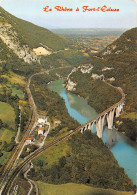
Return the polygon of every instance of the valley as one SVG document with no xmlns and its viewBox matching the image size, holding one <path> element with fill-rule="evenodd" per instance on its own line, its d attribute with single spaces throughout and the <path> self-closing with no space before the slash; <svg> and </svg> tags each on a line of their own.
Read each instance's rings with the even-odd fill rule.
<svg viewBox="0 0 137 195">
<path fill-rule="evenodd" d="M 67 86 L 69 80 L 71 92 L 75 95 L 83 97 L 89 105 L 95 108 L 94 114 L 102 112 L 110 107 L 120 101 L 121 96 L 116 87 L 121 87 L 127 95 L 123 114 L 115 122 L 116 128 L 136 142 L 136 129 L 131 125 L 136 124 L 136 116 L 135 114 L 136 104 L 134 100 L 136 96 L 135 89 L 136 66 L 135 65 L 135 50 L 134 45 L 136 28 L 128 31 L 117 40 L 106 48 L 105 47 L 110 41 L 112 33 L 108 42 L 105 42 L 103 46 L 97 48 L 98 53 L 91 54 L 83 48 L 88 45 L 79 45 L 71 40 L 66 40 L 48 30 L 13 16 L 0 7 L 1 15 L 0 26 L 1 24 L 0 39 L 0 109 L 0 131 L 1 139 L 0 152 L 1 160 L 0 158 L 1 186 L 1 193 L 7 195 L 9 191 L 11 195 L 16 190 L 23 195 L 31 189 L 28 184 L 24 179 L 24 174 L 32 162 L 33 166 L 26 174 L 30 181 L 34 182 L 33 186 L 38 186 L 41 195 L 42 193 L 43 185 L 55 187 L 55 183 L 60 188 L 63 183 L 64 186 L 71 185 L 80 185 L 84 194 L 84 188 L 88 188 L 87 193 L 91 191 L 99 192 L 100 188 L 107 194 L 112 194 L 114 189 L 116 194 L 122 193 L 133 194 L 136 189 L 135 182 L 128 177 L 124 170 L 118 163 L 106 144 L 94 134 L 88 131 L 81 134 L 79 124 L 83 124 L 74 117 L 68 111 L 64 97 L 64 92 L 60 89 L 61 96 L 56 90 L 50 90 L 48 86 L 53 82 L 62 78 L 64 79 L 64 86 Z M 35 141 L 36 139 L 39 145 L 43 135 L 39 135 L 37 130 L 35 129 L 38 124 L 38 119 L 44 119 L 49 123 L 48 133 L 43 146 L 37 148 Z M 19 126 L 20 128 L 19 143 L 15 143 L 15 139 Z M 127 68 L 122 79 L 119 79 L 125 65 Z M 107 85 L 103 82 L 104 78 L 107 82 L 112 84 Z M 36 194 L 36 187 L 33 187 L 32 192 Z M 38 127 L 46 128 L 47 127 L 42 124 Z M 89 120 L 96 116 L 89 115 Z M 7 119 L 7 113 L 12 116 Z M 24 183 L 21 188 L 20 181 Z M 100 38 L 104 40 L 103 34 Z M 130 70 L 129 79 L 127 76 Z M 122 61 L 125 57 L 127 61 Z M 27 139 L 30 140 L 27 145 Z M 112 38 L 116 39 L 116 35 Z M 128 129 L 132 126 L 132 130 Z M 128 46 L 127 42 L 131 43 Z M 124 124 L 128 125 L 123 127 Z"/>
</svg>

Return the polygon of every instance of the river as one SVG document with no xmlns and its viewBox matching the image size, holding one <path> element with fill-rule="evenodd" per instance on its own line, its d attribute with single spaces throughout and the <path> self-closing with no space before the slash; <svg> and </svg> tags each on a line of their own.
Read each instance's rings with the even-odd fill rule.
<svg viewBox="0 0 137 195">
<path fill-rule="evenodd" d="M 114 129 L 110 130 L 109 131 L 105 124 L 103 130 L 103 138 L 102 136 L 103 141 L 110 149 L 113 154 L 117 160 L 120 166 L 124 168 L 126 173 L 130 177 L 133 182 L 133 183 L 137 185 L 137 144 L 121 133 Z M 58 93 L 64 100 L 69 114 L 76 120 L 81 124 L 82 124 L 88 121 L 98 114 L 97 113 L 94 108 L 88 105 L 87 101 L 83 98 L 71 93 L 66 91 L 63 84 L 64 80 L 62 79 L 60 80 L 54 81 L 48 85 L 49 89 L 53 91 Z M 93 130 L 93 132 L 96 133 L 96 129 L 94 125 Z"/>
</svg>

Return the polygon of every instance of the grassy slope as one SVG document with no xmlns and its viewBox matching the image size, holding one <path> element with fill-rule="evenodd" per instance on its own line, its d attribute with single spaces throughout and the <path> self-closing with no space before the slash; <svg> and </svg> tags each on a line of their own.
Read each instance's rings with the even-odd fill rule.
<svg viewBox="0 0 137 195">
<path fill-rule="evenodd" d="M 3 144 L 5 140 L 8 144 L 11 142 L 11 138 L 15 136 L 15 131 L 8 130 L 8 129 L 3 128 L 1 129 L 0 130 L 0 142 L 1 140 Z M 0 157 L 0 164 L 3 165 L 6 161 L 6 159 L 10 156 L 10 152 L 7 152 L 3 151 L 3 155 L 4 156 Z M 0 145 L 0 150 L 3 149 L 3 145 L 4 144 Z"/>
<path fill-rule="evenodd" d="M 3 78 L 7 79 L 7 82 L 3 83 L 0 84 L 0 94 L 3 94 L 3 87 L 6 88 L 7 91 L 11 90 L 12 92 L 12 94 L 13 96 L 18 95 L 19 98 L 22 99 L 24 98 L 24 93 L 22 89 L 18 89 L 21 87 L 19 86 L 24 87 L 26 83 L 25 80 L 26 79 L 22 76 L 21 76 L 9 71 L 10 72 L 3 73 L 5 74 L 0 77 Z"/>
<path fill-rule="evenodd" d="M 8 124 L 10 126 L 14 128 L 15 126 L 15 115 L 14 110 L 9 104 L 2 102 L 0 102 L 0 120 L 1 118 L 3 122 Z"/>
<path fill-rule="evenodd" d="M 0 140 L 4 141 L 2 142 L 7 141 L 5 142 L 10 143 L 11 139 L 15 134 L 15 132 L 4 128 L 0 129 Z"/>
<path fill-rule="evenodd" d="M 22 86 L 25 86 L 26 82 L 25 81 L 25 77 L 19 75 L 12 72 L 6 72 L 3 77 L 8 79 L 9 82 L 13 84 L 18 84 Z"/>
<path fill-rule="evenodd" d="M 15 128 L 15 114 L 14 110 L 9 104 L 2 102 L 0 102 L 0 120 L 1 118 L 3 122 L 8 124 L 9 126 L 10 127 Z M 0 146 L 0 150 L 3 149 L 3 145 L 4 141 L 5 141 L 9 144 L 11 140 L 11 138 L 15 136 L 15 131 L 10 130 L 12 129 L 1 128 L 0 131 L 0 141 L 2 141 L 2 144 Z M 9 154 L 11 153 L 3 151 L 3 155 L 4 156 L 0 157 L 0 164 L 4 164 L 6 159 L 7 158 L 11 155 Z"/>
<path fill-rule="evenodd" d="M 49 168 L 56 163 L 57 165 L 59 160 L 62 156 L 67 156 L 65 155 L 71 151 L 71 149 L 68 144 L 69 143 L 67 143 L 63 141 L 62 143 L 61 141 L 61 143 L 57 145 L 52 147 L 52 148 L 47 151 L 43 152 L 34 159 L 33 162 L 34 166 L 36 171 L 38 171 L 40 167 L 37 166 L 39 160 L 40 160 L 44 162 L 43 168 L 46 169 L 49 167 Z M 49 143 L 51 143 L 51 138 L 50 141 Z M 46 141 L 45 144 L 48 144 Z"/>
<path fill-rule="evenodd" d="M 118 191 L 107 189 L 107 190 L 99 188 L 95 188 L 91 187 L 81 184 L 75 184 L 71 183 L 59 185 L 48 184 L 38 181 L 37 183 L 40 195 L 72 195 L 93 195 L 91 194 L 98 195 L 128 195 L 132 195 L 135 193 L 131 192 L 126 192 Z"/>
</svg>

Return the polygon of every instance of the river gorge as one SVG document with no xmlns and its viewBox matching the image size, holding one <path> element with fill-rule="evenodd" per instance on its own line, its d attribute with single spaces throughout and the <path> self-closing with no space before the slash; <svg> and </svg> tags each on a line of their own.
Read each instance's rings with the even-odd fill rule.
<svg viewBox="0 0 137 195">
<path fill-rule="evenodd" d="M 103 132 L 103 137 L 102 139 L 103 141 L 111 151 L 121 167 L 123 167 L 128 176 L 130 177 L 133 182 L 133 183 L 137 185 L 137 144 L 121 133 L 114 129 L 110 130 L 109 131 L 106 125 L 104 125 Z M 48 88 L 53 91 L 56 92 L 64 99 L 66 107 L 70 116 L 74 118 L 76 120 L 81 124 L 83 124 L 91 119 L 97 115 L 97 113 L 94 108 L 88 105 L 87 101 L 83 98 L 69 92 L 67 92 L 64 86 L 64 81 L 62 78 L 61 80 L 57 80 L 52 82 L 48 84 Z M 93 133 L 96 133 L 96 129 L 94 125 L 93 129 Z"/>
</svg>

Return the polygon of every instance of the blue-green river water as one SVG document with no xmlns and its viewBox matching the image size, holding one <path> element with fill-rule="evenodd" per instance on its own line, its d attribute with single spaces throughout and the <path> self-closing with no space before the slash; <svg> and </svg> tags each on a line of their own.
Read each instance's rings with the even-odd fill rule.
<svg viewBox="0 0 137 195">
<path fill-rule="evenodd" d="M 133 183 L 137 185 L 137 144 L 124 135 L 114 129 L 112 130 L 108 130 L 106 126 L 104 126 L 103 133 L 103 142 L 107 144 L 113 154 L 117 160 L 120 166 L 124 168 L 128 176 L 132 179 Z M 76 120 L 81 124 L 82 124 L 93 118 L 93 117 L 97 115 L 97 113 L 94 108 L 93 108 L 87 104 L 87 101 L 83 98 L 71 93 L 66 91 L 63 84 L 63 79 L 52 82 L 47 86 L 53 91 L 57 92 L 64 100 L 69 114 Z M 93 130 L 93 132 L 96 133 L 96 129 L 94 125 Z"/>
</svg>

